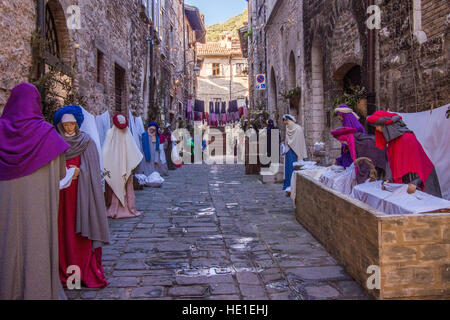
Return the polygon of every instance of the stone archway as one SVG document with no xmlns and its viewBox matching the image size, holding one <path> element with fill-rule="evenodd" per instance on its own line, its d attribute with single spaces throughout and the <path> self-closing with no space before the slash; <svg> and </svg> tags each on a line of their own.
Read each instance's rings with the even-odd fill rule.
<svg viewBox="0 0 450 320">
<path fill-rule="evenodd" d="M 288 90 L 296 89 L 297 85 L 297 80 L 296 63 L 295 56 L 293 51 L 291 51 L 289 56 L 288 75 Z M 296 97 L 289 100 L 289 113 L 297 119 L 298 119 L 300 102 L 300 97 Z"/>
<path fill-rule="evenodd" d="M 321 141 L 323 132 L 325 128 L 325 124 L 324 117 L 325 119 L 324 100 L 324 90 L 323 67 L 323 54 L 321 44 L 316 38 L 313 42 L 311 54 L 312 72 L 312 94 L 311 113 L 310 125 L 312 126 L 311 135 L 312 140 L 313 138 L 313 143 Z"/>
<path fill-rule="evenodd" d="M 46 4 L 45 26 L 46 40 L 50 43 L 47 47 L 46 62 L 49 64 L 60 64 L 60 67 L 65 68 L 65 66 L 61 66 L 61 64 L 65 64 L 66 66 L 70 66 L 72 61 L 72 51 L 70 47 L 69 33 L 66 16 L 62 5 L 56 0 L 49 0 Z"/>
<path fill-rule="evenodd" d="M 273 67 L 271 67 L 270 79 L 269 98 L 269 104 L 268 109 L 276 113 L 278 113 L 278 92 L 276 76 L 275 71 Z"/>
</svg>

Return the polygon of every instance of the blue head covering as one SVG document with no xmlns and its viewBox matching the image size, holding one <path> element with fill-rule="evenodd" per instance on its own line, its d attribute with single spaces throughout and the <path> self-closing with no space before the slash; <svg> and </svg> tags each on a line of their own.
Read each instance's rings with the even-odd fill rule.
<svg viewBox="0 0 450 320">
<path fill-rule="evenodd" d="M 285 119 L 290 120 L 294 122 L 296 122 L 296 121 L 293 117 L 289 115 L 286 115 L 282 118 Z"/>
<path fill-rule="evenodd" d="M 81 126 L 84 120 L 84 117 L 81 106 L 77 105 L 69 105 L 64 107 L 63 107 L 56 112 L 54 116 L 54 125 L 56 126 L 61 122 L 62 118 L 65 114 L 72 114 L 75 118 L 77 122 L 79 128 L 81 128 Z"/>
<path fill-rule="evenodd" d="M 142 146 L 146 161 L 151 161 L 150 143 L 148 131 L 146 131 L 146 132 L 142 134 Z M 156 151 L 159 151 L 160 149 L 159 127 L 158 123 L 154 122 L 149 122 L 147 128 L 149 128 L 153 126 L 157 128 L 155 133 L 156 137 Z"/>
</svg>

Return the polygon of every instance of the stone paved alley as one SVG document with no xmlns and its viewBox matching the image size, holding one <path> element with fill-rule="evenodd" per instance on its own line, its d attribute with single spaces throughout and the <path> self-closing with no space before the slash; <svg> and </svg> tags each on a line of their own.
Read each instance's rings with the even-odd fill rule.
<svg viewBox="0 0 450 320">
<path fill-rule="evenodd" d="M 110 221 L 112 244 L 104 248 L 104 265 L 107 278 L 111 283 L 106 289 L 98 290 L 66 291 L 69 299 L 272 299 L 370 299 L 367 295 L 309 233 L 295 219 L 292 201 L 284 196 L 280 185 L 264 185 L 254 176 L 243 175 L 244 167 L 240 165 L 186 165 L 182 170 L 172 171 L 161 189 L 147 189 L 137 192 L 137 206 L 143 213 L 140 217 L 133 219 Z"/>
</svg>

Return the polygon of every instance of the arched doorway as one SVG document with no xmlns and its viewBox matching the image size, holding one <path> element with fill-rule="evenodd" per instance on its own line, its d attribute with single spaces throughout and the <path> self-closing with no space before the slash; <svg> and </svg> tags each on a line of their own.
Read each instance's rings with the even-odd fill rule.
<svg viewBox="0 0 450 320">
<path fill-rule="evenodd" d="M 359 65 L 355 65 L 344 75 L 343 80 L 343 89 L 344 93 L 352 93 L 352 89 L 356 86 L 357 87 L 361 87 L 361 68 Z"/>
<path fill-rule="evenodd" d="M 270 81 L 269 100 L 269 110 L 275 112 L 277 116 L 278 114 L 278 101 L 277 97 L 278 93 L 277 90 L 277 86 L 276 75 L 273 67 L 271 68 Z M 278 119 L 274 119 L 277 121 L 278 123 Z"/>
<path fill-rule="evenodd" d="M 296 65 L 295 56 L 293 51 L 291 51 L 289 58 L 289 74 L 288 72 L 289 77 L 288 80 L 289 90 L 295 89 L 297 86 L 297 82 Z M 300 96 L 294 96 L 296 97 L 292 97 L 289 101 L 289 114 L 290 114 L 296 118 L 298 118 L 300 102 Z"/>
</svg>

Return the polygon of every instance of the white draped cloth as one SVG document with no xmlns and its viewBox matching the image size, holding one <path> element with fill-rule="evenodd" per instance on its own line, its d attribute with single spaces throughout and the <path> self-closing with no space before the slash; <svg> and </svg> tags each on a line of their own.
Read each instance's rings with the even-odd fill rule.
<svg viewBox="0 0 450 320">
<path fill-rule="evenodd" d="M 414 132 L 418 140 L 421 144 L 424 150 L 434 165 L 437 173 L 441 188 L 443 198 L 449 200 L 450 200 L 450 118 L 445 117 L 450 107 L 450 104 L 433 110 L 432 112 L 428 111 L 417 113 L 401 113 L 403 120 L 410 130 Z"/>
<path fill-rule="evenodd" d="M 100 141 L 101 146 L 103 147 L 104 142 L 106 138 L 106 134 L 111 127 L 111 125 L 109 111 L 107 111 L 102 114 L 96 117 L 95 120 L 96 122 L 99 135 Z"/>
<path fill-rule="evenodd" d="M 99 155 L 100 167 L 102 171 L 103 169 L 103 160 L 101 143 L 99 134 L 95 117 L 90 113 L 82 107 L 81 108 L 83 113 L 84 119 L 84 120 L 81 126 L 80 130 L 88 134 L 93 141 L 95 142 Z"/>
<path fill-rule="evenodd" d="M 121 130 L 114 126 L 107 133 L 103 149 L 104 165 L 106 172 L 110 174 L 105 176 L 106 181 L 123 206 L 126 192 L 125 187 L 127 182 L 133 171 L 143 159 L 143 155 L 138 148 L 128 127 L 125 129 Z"/>
<path fill-rule="evenodd" d="M 143 151 L 142 148 L 142 134 L 146 133 L 145 132 L 144 126 L 143 122 L 142 117 L 138 117 L 134 119 L 133 129 L 132 134 L 135 141 L 140 150 Z"/>
<path fill-rule="evenodd" d="M 288 146 L 294 151 L 298 158 L 298 160 L 302 160 L 308 157 L 307 149 L 304 134 L 302 127 L 291 120 L 288 120 L 286 135 L 286 141 Z"/>
<path fill-rule="evenodd" d="M 407 191 L 408 185 L 398 184 L 386 183 L 387 190 L 382 190 L 382 181 L 376 181 L 374 182 L 368 182 L 354 187 L 351 196 L 359 200 L 380 211 L 390 215 L 409 214 L 414 214 L 431 212 L 442 209 L 450 209 L 450 201 L 436 197 L 420 191 L 417 191 L 413 194 L 408 194 Z"/>
</svg>

